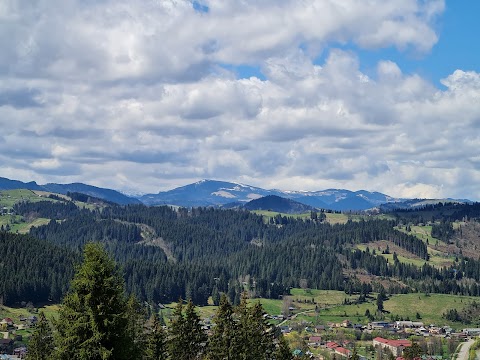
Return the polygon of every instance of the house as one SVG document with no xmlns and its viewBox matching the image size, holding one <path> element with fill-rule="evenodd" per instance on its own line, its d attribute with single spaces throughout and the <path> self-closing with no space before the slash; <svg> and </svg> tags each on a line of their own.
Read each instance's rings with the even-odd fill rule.
<svg viewBox="0 0 480 360">
<path fill-rule="evenodd" d="M 349 358 L 351 355 L 351 351 L 345 348 L 341 347 L 336 347 L 334 351 L 336 352 L 334 353 L 344 357 Z"/>
<path fill-rule="evenodd" d="M 373 330 L 384 330 L 394 327 L 389 322 L 381 321 L 378 321 L 374 322 L 368 323 L 368 329 Z"/>
<path fill-rule="evenodd" d="M 351 323 L 350 320 L 346 319 L 347 320 L 343 320 L 340 325 L 341 327 L 345 327 L 346 328 L 351 327 Z"/>
<path fill-rule="evenodd" d="M 395 324 L 395 328 L 400 330 L 401 329 L 411 329 L 420 328 L 424 326 L 423 322 L 404 321 L 396 321 Z"/>
<path fill-rule="evenodd" d="M 308 342 L 308 346 L 317 347 L 319 347 L 320 346 L 322 341 L 320 336 L 310 336 Z"/>
<path fill-rule="evenodd" d="M 315 332 L 318 333 L 325 331 L 326 329 L 325 325 L 316 325 L 315 328 Z"/>
<path fill-rule="evenodd" d="M 33 315 L 34 316 L 29 316 L 28 319 L 27 319 L 30 325 L 36 325 L 36 324 L 38 320 L 38 318 L 37 317 Z"/>
<path fill-rule="evenodd" d="M 340 347 L 338 346 L 340 345 L 335 342 L 327 342 L 326 344 L 326 348 L 330 349 L 334 349 L 338 347 Z"/>
<path fill-rule="evenodd" d="M 14 325 L 14 321 L 10 318 L 4 318 L 4 320 L 3 318 L 1 322 L 0 320 L 0 323 L 4 323 L 8 326 L 12 326 Z"/>
<path fill-rule="evenodd" d="M 377 337 L 373 339 L 373 346 L 375 347 L 379 347 L 389 349 L 395 357 L 398 357 L 402 355 L 403 351 L 404 348 L 407 347 L 411 346 L 411 342 L 408 340 L 402 339 L 404 340 L 390 340 L 379 337 Z"/>
<path fill-rule="evenodd" d="M 468 336 L 475 336 L 480 335 L 480 328 L 467 328 L 462 330 L 462 333 L 466 334 Z"/>
<path fill-rule="evenodd" d="M 301 357 L 303 356 L 303 352 L 299 349 L 295 349 L 292 353 L 294 357 L 294 358 Z"/>
</svg>

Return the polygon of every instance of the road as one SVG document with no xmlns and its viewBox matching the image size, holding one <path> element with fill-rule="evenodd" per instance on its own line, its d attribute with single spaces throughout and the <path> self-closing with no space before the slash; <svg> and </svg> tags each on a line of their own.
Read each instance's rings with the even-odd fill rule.
<svg viewBox="0 0 480 360">
<path fill-rule="evenodd" d="M 304 314 L 315 311 L 315 309 L 310 309 L 312 310 L 306 310 L 298 313 L 291 316 L 291 318 L 287 319 L 284 320 L 277 325 L 278 326 L 280 326 L 284 324 L 288 321 L 294 319 L 299 315 Z M 466 360 L 468 360 L 467 358 Z"/>
<path fill-rule="evenodd" d="M 468 360 L 469 354 L 469 350 L 474 341 L 473 339 L 468 340 L 468 341 L 461 344 L 461 347 L 457 357 L 457 360 Z"/>
</svg>

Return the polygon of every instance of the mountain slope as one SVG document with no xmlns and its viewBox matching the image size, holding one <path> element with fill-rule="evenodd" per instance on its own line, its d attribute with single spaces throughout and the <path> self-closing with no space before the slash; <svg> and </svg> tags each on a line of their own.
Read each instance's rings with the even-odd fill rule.
<svg viewBox="0 0 480 360">
<path fill-rule="evenodd" d="M 66 194 L 69 192 L 74 192 L 81 193 L 105 200 L 116 203 L 121 205 L 134 204 L 138 204 L 141 202 L 137 199 L 131 198 L 117 191 L 109 189 L 92 186 L 81 183 L 61 184 L 50 183 L 40 186 L 45 190 L 50 192 L 62 194 Z"/>
<path fill-rule="evenodd" d="M 307 205 L 301 203 L 293 200 L 280 197 L 276 195 L 269 195 L 264 197 L 250 201 L 243 206 L 245 209 L 252 210 L 270 210 L 276 212 L 292 214 L 298 214 L 307 212 L 315 209 L 314 207 Z"/>
<path fill-rule="evenodd" d="M 41 186 L 40 186 L 35 182 L 34 181 L 26 183 L 16 180 L 12 180 L 2 177 L 0 177 L 0 190 L 11 190 L 18 189 L 39 190 L 43 190 Z"/>
<path fill-rule="evenodd" d="M 25 189 L 30 190 L 45 191 L 60 194 L 66 194 L 69 192 L 74 192 L 81 193 L 112 202 L 122 205 L 133 204 L 138 204 L 142 203 L 138 199 L 129 197 L 119 192 L 114 190 L 87 185 L 82 183 L 60 184 L 51 183 L 43 185 L 39 185 L 34 181 L 26 183 L 21 181 L 8 179 L 6 178 L 0 177 L 0 190 L 6 190 Z"/>
<path fill-rule="evenodd" d="M 195 206 L 213 206 L 226 204 L 234 202 L 245 202 L 272 194 L 272 191 L 270 191 L 242 184 L 211 180 L 203 180 L 198 182 L 156 194 L 151 194 L 145 195 L 139 198 L 145 205 L 155 205 L 168 204 L 188 207 Z"/>
</svg>

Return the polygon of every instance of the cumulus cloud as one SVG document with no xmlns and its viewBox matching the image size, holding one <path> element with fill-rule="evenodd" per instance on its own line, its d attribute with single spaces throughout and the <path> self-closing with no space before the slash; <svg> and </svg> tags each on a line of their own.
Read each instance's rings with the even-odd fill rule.
<svg viewBox="0 0 480 360">
<path fill-rule="evenodd" d="M 113 1 L 91 2 L 68 0 L 53 8 L 50 1 L 28 2 L 3 1 L 0 7 L 0 40 L 5 50 L 0 58 L 0 155 L 2 176 L 41 182 L 83 182 L 133 192 L 156 192 L 203 178 L 234 180 L 269 188 L 316 190 L 330 187 L 375 190 L 395 196 L 480 198 L 477 185 L 480 175 L 477 129 L 480 123 L 480 73 L 459 70 L 442 80 L 442 90 L 418 75 L 406 73 L 390 59 L 379 61 L 375 75 L 361 72 L 361 61 L 354 52 L 335 49 L 335 44 L 350 44 L 367 49 L 389 47 L 420 53 L 428 52 L 438 39 L 434 30 L 437 17 L 444 11 L 444 1 L 397 0 L 360 2 L 353 0 L 261 1 L 204 1 L 200 10 L 187 1 Z M 264 77 L 238 78 L 228 67 L 243 64 L 260 67 Z M 314 60 L 327 48 L 331 49 L 320 64 Z"/>
</svg>

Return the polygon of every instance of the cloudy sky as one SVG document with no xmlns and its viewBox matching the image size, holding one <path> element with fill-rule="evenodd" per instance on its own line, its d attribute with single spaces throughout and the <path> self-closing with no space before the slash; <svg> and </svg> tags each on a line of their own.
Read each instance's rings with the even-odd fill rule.
<svg viewBox="0 0 480 360">
<path fill-rule="evenodd" d="M 450 197 L 480 200 L 480 53 L 478 47 L 480 2 L 451 0 L 227 0 L 94 0 L 0 0 L 0 176 L 26 181 L 67 183 L 82 182 L 132 193 L 157 192 L 203 179 L 218 179 L 287 190 L 320 190 L 328 188 L 367 189 L 405 197 Z"/>
</svg>

